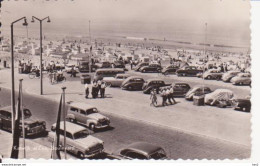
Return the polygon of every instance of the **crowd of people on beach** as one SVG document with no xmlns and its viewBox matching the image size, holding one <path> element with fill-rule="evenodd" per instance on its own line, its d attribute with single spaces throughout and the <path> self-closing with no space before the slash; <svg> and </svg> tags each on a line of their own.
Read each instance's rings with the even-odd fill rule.
<svg viewBox="0 0 260 166">
<path fill-rule="evenodd" d="M 89 98 L 90 90 L 91 88 L 91 94 L 93 99 L 98 98 L 99 92 L 100 94 L 100 98 L 105 98 L 105 90 L 107 86 L 106 83 L 100 80 L 96 81 L 92 81 L 94 82 L 91 84 L 86 83 L 85 86 L 85 98 Z"/>
<path fill-rule="evenodd" d="M 159 93 L 162 98 L 162 102 L 161 106 L 168 106 L 169 104 L 172 105 L 177 103 L 175 99 L 174 98 L 174 88 L 171 86 L 167 87 L 164 87 L 160 88 Z M 154 88 L 155 89 L 151 90 L 150 96 L 151 104 L 149 105 L 156 107 L 158 106 L 157 98 L 157 94 L 158 90 Z"/>
</svg>

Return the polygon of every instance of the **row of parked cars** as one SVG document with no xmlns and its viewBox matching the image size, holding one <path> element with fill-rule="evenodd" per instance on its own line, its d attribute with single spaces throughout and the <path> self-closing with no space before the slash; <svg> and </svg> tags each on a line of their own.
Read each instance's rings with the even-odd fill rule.
<svg viewBox="0 0 260 166">
<path fill-rule="evenodd" d="M 82 159 L 87 158 L 95 158 L 122 159 L 166 159 L 167 157 L 165 152 L 162 147 L 145 142 L 136 142 L 129 145 L 111 154 L 104 153 L 104 143 L 101 139 L 97 138 L 92 135 L 97 130 L 109 127 L 110 123 L 110 119 L 99 112 L 97 108 L 90 105 L 83 103 L 73 102 L 69 104 L 69 108 L 67 113 L 66 132 L 66 145 L 64 143 L 64 121 L 60 121 L 60 127 L 59 131 L 60 135 L 60 148 L 64 149 L 65 145 L 67 150 L 67 151 Z M 24 107 L 25 137 L 33 136 L 37 136 L 43 134 L 48 134 L 49 141 L 53 142 L 55 138 L 56 133 L 56 123 L 51 126 L 51 131 L 48 133 L 46 127 L 46 122 L 39 120 L 33 118 L 30 110 Z M 11 106 L 0 108 L 0 128 L 7 131 L 12 132 Z M 20 130 L 22 136 L 22 124 L 20 124 Z"/>
</svg>

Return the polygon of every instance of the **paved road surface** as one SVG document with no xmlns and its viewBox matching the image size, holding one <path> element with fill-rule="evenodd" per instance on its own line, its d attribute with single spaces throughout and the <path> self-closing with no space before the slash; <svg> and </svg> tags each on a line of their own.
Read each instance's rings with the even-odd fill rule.
<svg viewBox="0 0 260 166">
<path fill-rule="evenodd" d="M 109 130 L 97 132 L 93 135 L 101 139 L 105 142 L 105 148 L 107 152 L 112 152 L 135 141 L 144 141 L 159 145 L 160 145 L 165 149 L 167 153 L 169 158 L 176 159 L 182 158 L 183 159 L 201 159 L 205 158 L 210 159 L 232 159 L 236 158 L 241 159 L 250 157 L 250 149 L 244 146 L 210 138 L 202 137 L 184 133 L 182 132 L 171 129 L 168 129 L 148 124 L 119 117 L 112 115 L 106 114 L 110 117 L 112 126 Z M 27 94 L 24 94 L 24 100 L 25 106 L 31 110 L 34 117 L 39 119 L 46 120 L 48 129 L 49 129 L 51 124 L 55 123 L 56 119 L 57 111 L 58 107 L 58 103 L 54 102 L 35 96 Z M 0 94 L 0 105 L 3 106 L 10 105 L 10 91 L 3 88 Z M 38 138 L 34 140 L 50 147 L 50 142 L 47 141 L 47 138 Z"/>
</svg>

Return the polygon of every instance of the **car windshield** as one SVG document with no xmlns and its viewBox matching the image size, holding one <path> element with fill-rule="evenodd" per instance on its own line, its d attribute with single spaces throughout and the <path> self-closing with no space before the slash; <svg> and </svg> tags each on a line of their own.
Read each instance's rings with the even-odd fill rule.
<svg viewBox="0 0 260 166">
<path fill-rule="evenodd" d="M 150 158 L 153 159 L 161 159 L 166 157 L 166 154 L 164 150 L 162 149 L 150 155 Z"/>
<path fill-rule="evenodd" d="M 76 132 L 74 135 L 74 139 L 78 139 L 87 137 L 89 134 L 90 133 L 86 130 L 81 130 L 83 131 Z"/>
</svg>

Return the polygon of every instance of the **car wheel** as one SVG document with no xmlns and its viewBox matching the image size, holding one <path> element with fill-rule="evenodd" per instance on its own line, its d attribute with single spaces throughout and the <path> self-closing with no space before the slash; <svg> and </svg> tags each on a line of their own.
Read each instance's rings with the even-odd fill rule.
<svg viewBox="0 0 260 166">
<path fill-rule="evenodd" d="M 164 75 L 169 75 L 169 72 L 165 72 Z"/>
<path fill-rule="evenodd" d="M 84 159 L 84 154 L 82 152 L 78 152 L 77 156 L 81 159 Z"/>
<path fill-rule="evenodd" d="M 89 126 L 90 130 L 95 131 L 95 125 L 94 124 L 90 124 Z"/>
<path fill-rule="evenodd" d="M 133 88 L 134 87 L 130 86 L 129 85 L 128 90 L 132 91 L 130 90 L 133 90 Z"/>
<path fill-rule="evenodd" d="M 147 72 L 145 71 L 147 70 L 142 70 L 143 73 Z"/>
<path fill-rule="evenodd" d="M 207 79 L 211 79 L 212 78 L 209 74 L 209 76 L 207 76 Z"/>
<path fill-rule="evenodd" d="M 238 83 L 241 85 L 243 85 L 243 82 Z"/>
<path fill-rule="evenodd" d="M 69 118 L 69 121 L 73 123 L 77 122 L 76 121 L 75 119 Z"/>
<path fill-rule="evenodd" d="M 109 87 L 111 87 L 112 83 L 111 85 L 111 82 L 106 82 L 106 86 Z"/>
</svg>

